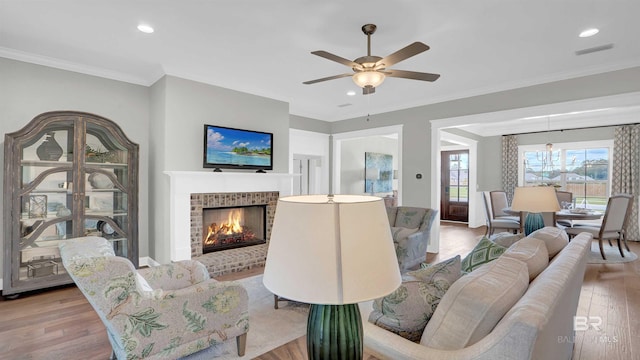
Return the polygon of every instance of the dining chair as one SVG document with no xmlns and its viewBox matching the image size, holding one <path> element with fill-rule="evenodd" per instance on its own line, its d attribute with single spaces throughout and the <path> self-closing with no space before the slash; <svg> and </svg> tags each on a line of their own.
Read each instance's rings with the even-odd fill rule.
<svg viewBox="0 0 640 360">
<path fill-rule="evenodd" d="M 491 206 L 491 201 L 487 198 L 491 195 L 486 192 L 482 192 L 482 196 L 485 207 L 485 211 L 487 228 L 485 235 L 489 236 L 493 234 L 496 229 L 503 229 L 512 231 L 513 233 L 517 233 L 520 229 L 520 225 L 519 218 L 514 216 L 507 216 L 498 218 L 494 218 Z"/>
<path fill-rule="evenodd" d="M 558 202 L 564 209 L 563 203 L 573 205 L 573 196 L 572 192 L 566 191 L 557 190 L 556 192 L 557 200 L 558 198 Z M 572 224 L 571 220 L 566 220 L 562 219 L 556 221 L 557 224 L 566 227 L 570 227 L 573 225 Z"/>
<path fill-rule="evenodd" d="M 594 239 L 598 239 L 599 243 L 599 248 L 603 259 L 606 260 L 603 245 L 603 240 L 608 240 L 610 244 L 612 239 L 617 240 L 619 250 L 622 257 L 625 257 L 622 245 L 623 241 L 627 251 L 630 251 L 624 234 L 626 226 L 628 222 L 633 200 L 633 196 L 628 194 L 620 194 L 609 197 L 602 223 L 600 227 L 590 226 L 576 226 L 565 230 L 570 237 L 574 236 L 582 232 L 588 232 L 592 234 Z"/>
<path fill-rule="evenodd" d="M 507 219 L 516 221 L 520 222 L 520 218 L 517 216 L 509 215 L 502 210 L 509 207 L 509 205 L 506 192 L 501 190 L 494 190 L 489 192 L 490 201 L 491 207 L 491 212 L 493 219 Z"/>
</svg>

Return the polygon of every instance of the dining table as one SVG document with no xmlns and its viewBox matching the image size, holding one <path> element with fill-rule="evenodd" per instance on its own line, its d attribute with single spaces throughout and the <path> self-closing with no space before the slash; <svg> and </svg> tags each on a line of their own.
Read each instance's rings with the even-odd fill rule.
<svg viewBox="0 0 640 360">
<path fill-rule="evenodd" d="M 585 209 L 563 209 L 554 213 L 556 220 L 568 220 L 573 228 L 573 221 L 588 220 L 597 220 L 602 218 L 603 212 Z M 511 210 L 511 208 L 504 208 L 503 211 L 505 213 L 512 216 L 520 216 L 520 232 L 524 234 L 524 227 L 525 217 L 527 212 L 523 211 L 519 211 Z"/>
</svg>

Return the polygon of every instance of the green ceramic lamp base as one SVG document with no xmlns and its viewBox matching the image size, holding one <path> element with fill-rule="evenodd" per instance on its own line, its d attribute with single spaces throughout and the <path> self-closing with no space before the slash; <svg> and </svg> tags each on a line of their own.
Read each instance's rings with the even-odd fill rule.
<svg viewBox="0 0 640 360">
<path fill-rule="evenodd" d="M 524 226 L 525 234 L 525 235 L 529 235 L 535 231 L 544 227 L 545 226 L 543 217 L 541 213 L 528 213 L 526 217 Z"/>
<path fill-rule="evenodd" d="M 319 360 L 362 360 L 363 356 L 362 325 L 360 312 L 357 304 L 333 305 L 326 305 L 312 304 L 309 312 L 307 328 L 307 341 L 308 359 Z"/>
</svg>

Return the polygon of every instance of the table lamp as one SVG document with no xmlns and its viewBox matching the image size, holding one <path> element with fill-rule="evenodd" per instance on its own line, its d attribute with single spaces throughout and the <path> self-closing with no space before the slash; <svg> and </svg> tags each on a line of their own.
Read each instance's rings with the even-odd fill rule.
<svg viewBox="0 0 640 360">
<path fill-rule="evenodd" d="M 555 188 L 547 186 L 534 186 L 532 187 L 516 187 L 511 207 L 511 210 L 528 212 L 524 225 L 525 234 L 528 235 L 537 230 L 544 227 L 544 220 L 541 212 L 555 212 L 561 210 L 557 198 Z"/>
<path fill-rule="evenodd" d="M 357 303 L 386 296 L 398 288 L 401 282 L 400 272 L 390 231 L 390 227 L 383 200 L 378 197 L 351 195 L 306 195 L 280 198 L 277 204 L 268 250 L 263 279 L 264 286 L 275 294 L 284 298 L 311 304 L 307 325 L 307 347 L 309 359 L 363 359 L 362 322 Z"/>
</svg>

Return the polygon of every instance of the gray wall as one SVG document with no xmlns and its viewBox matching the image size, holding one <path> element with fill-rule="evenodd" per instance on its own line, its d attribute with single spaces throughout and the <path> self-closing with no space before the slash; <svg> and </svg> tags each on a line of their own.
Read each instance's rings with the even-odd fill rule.
<svg viewBox="0 0 640 360">
<path fill-rule="evenodd" d="M 130 139 L 140 145 L 140 154 L 139 233 L 139 248 L 140 256 L 148 256 L 148 202 L 149 194 L 145 185 L 148 181 L 149 155 L 149 88 L 58 69 L 0 58 L 0 131 L 3 135 L 0 150 L 4 159 L 4 134 L 19 130 L 36 116 L 44 112 L 58 110 L 74 110 L 94 113 L 112 120 L 120 126 Z M 3 170 L 0 170 L 0 179 L 4 178 Z"/>
<path fill-rule="evenodd" d="M 373 136 L 373 137 L 345 140 L 341 141 L 341 156 L 340 163 L 341 167 L 340 182 L 340 194 L 365 194 L 364 190 L 365 182 L 364 178 L 365 174 L 365 152 L 371 152 L 393 155 L 393 169 L 398 169 L 398 156 L 397 152 L 398 146 L 398 140 L 380 136 Z M 383 193 L 378 190 L 376 194 Z"/>
<path fill-rule="evenodd" d="M 520 145 L 545 144 L 549 142 L 553 143 L 572 142 L 586 141 L 605 140 L 613 139 L 615 126 L 609 126 L 607 127 L 602 127 L 586 129 L 577 129 L 560 131 L 556 131 L 517 135 L 518 143 Z"/>
<path fill-rule="evenodd" d="M 330 123 L 325 121 L 294 115 L 290 115 L 290 128 L 321 133 L 327 134 L 331 134 L 331 127 Z"/>
<path fill-rule="evenodd" d="M 203 142 L 203 125 L 208 124 L 270 132 L 274 134 L 273 152 L 274 156 L 274 173 L 287 173 L 289 166 L 289 110 L 288 103 L 170 76 L 166 76 L 151 87 L 151 102 L 153 111 L 151 151 L 154 165 L 150 178 L 150 186 L 153 190 L 154 197 L 150 198 L 150 207 L 153 211 L 150 230 L 150 236 L 154 241 L 152 257 L 162 263 L 170 262 L 169 231 L 168 225 L 169 219 L 169 178 L 162 171 L 205 171 L 202 166 Z"/>
<path fill-rule="evenodd" d="M 503 188 L 501 175 L 502 173 L 502 166 L 501 162 L 502 156 L 502 136 L 483 137 L 477 144 L 477 177 L 478 191 L 485 191 L 498 190 Z"/>
<path fill-rule="evenodd" d="M 430 207 L 431 202 L 430 195 L 430 182 L 439 180 L 433 179 L 430 172 L 431 164 L 431 129 L 429 120 L 441 119 L 549 104 L 640 91 L 640 66 L 628 69 L 559 81 L 450 101 L 387 113 L 370 115 L 370 121 L 365 121 L 361 117 L 331 123 L 331 130 L 333 134 L 376 127 L 403 124 L 403 205 Z M 490 172 L 478 173 L 479 182 L 488 189 L 501 184 L 495 181 L 496 174 L 500 174 L 501 168 L 491 167 Z M 480 150 L 484 146 L 486 151 L 494 152 L 496 148 L 495 139 L 479 145 L 479 158 L 484 157 Z M 421 180 L 415 179 L 418 172 L 424 176 Z M 436 82 L 424 86 L 438 86 Z"/>
<path fill-rule="evenodd" d="M 370 116 L 369 121 L 365 121 L 361 118 L 335 122 L 331 124 L 333 134 L 358 130 L 403 124 L 402 142 L 403 172 L 402 181 L 403 205 L 407 206 L 430 207 L 430 196 L 429 191 L 430 181 L 430 158 L 431 154 L 430 139 L 430 125 L 420 107 Z M 416 174 L 422 174 L 421 180 L 416 178 Z"/>
</svg>

